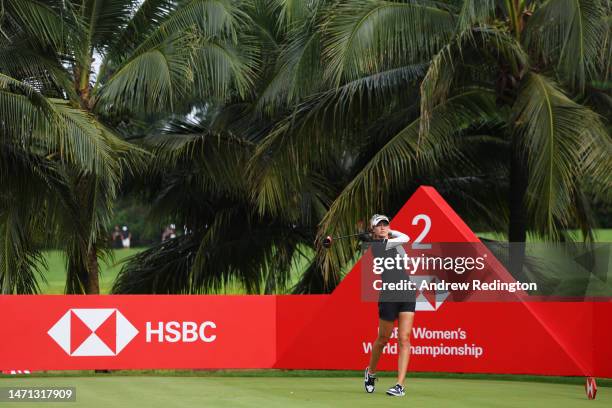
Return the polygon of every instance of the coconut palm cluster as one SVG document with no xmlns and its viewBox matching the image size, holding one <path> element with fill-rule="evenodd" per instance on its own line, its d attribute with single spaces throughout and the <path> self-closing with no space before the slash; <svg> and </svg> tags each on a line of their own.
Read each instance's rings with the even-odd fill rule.
<svg viewBox="0 0 612 408">
<path fill-rule="evenodd" d="M 552 241 L 568 240 L 567 229 L 578 228 L 588 239 L 596 222 L 590 204 L 612 201 L 611 87 L 612 5 L 604 0 L 77 0 L 0 0 L 0 290 L 4 293 L 36 293 L 44 277 L 42 248 L 54 247 L 65 251 L 67 262 L 66 293 L 99 293 L 99 259 L 110 254 L 108 239 L 114 207 L 119 197 L 132 196 L 149 207 L 148 222 L 170 220 L 180 227 L 177 236 L 144 250 L 126 262 L 114 285 L 113 293 L 212 293 L 235 281 L 248 293 L 324 293 L 333 290 L 356 257 L 356 240 L 344 240 L 327 249 L 320 245 L 321 237 L 354 233 L 360 220 L 375 212 L 395 213 L 419 184 L 434 185 L 471 227 L 506 233 L 510 242 L 524 242 L 529 232 Z"/>
</svg>

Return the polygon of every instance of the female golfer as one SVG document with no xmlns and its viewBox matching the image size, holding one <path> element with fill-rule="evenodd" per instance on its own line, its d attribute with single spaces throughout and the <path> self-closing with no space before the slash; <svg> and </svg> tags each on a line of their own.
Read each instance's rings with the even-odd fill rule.
<svg viewBox="0 0 612 408">
<path fill-rule="evenodd" d="M 391 396 L 405 396 L 404 382 L 408 365 L 410 352 L 410 336 L 413 324 L 415 307 L 415 291 L 394 291 L 382 290 L 379 295 L 378 307 L 379 315 L 378 335 L 373 345 L 369 364 L 365 371 L 365 391 L 372 394 L 375 390 L 376 374 L 376 368 L 384 347 L 390 339 L 394 326 L 394 321 L 398 320 L 398 340 L 399 344 L 397 384 L 388 389 L 386 393 Z M 385 257 L 395 258 L 397 254 L 406 255 L 402 244 L 409 242 L 409 237 L 398 231 L 391 230 L 388 217 L 376 214 L 371 218 L 369 233 L 362 236 L 362 240 L 369 242 L 373 257 Z M 408 279 L 404 269 L 394 267 L 383 270 L 382 277 L 383 283 L 392 282 L 399 282 L 403 279 Z"/>
</svg>

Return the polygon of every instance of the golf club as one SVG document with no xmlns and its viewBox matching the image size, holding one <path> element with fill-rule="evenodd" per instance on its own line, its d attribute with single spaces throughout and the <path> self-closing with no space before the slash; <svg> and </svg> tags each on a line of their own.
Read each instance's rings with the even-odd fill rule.
<svg viewBox="0 0 612 408">
<path fill-rule="evenodd" d="M 332 244 L 334 240 L 344 239 L 346 238 L 355 237 L 360 235 L 363 233 L 355 233 L 357 234 L 353 234 L 338 236 L 334 237 L 330 236 L 325 237 L 322 241 L 322 245 L 326 248 L 329 248 Z"/>
</svg>

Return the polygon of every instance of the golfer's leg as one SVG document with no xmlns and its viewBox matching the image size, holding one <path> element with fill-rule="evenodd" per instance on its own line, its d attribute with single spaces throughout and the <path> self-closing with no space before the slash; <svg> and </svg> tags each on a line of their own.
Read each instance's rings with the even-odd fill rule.
<svg viewBox="0 0 612 408">
<path fill-rule="evenodd" d="M 410 336 L 412 329 L 414 318 L 414 312 L 400 312 L 398 319 L 398 343 L 399 347 L 398 358 L 398 379 L 397 383 L 403 386 L 410 356 Z"/>
<path fill-rule="evenodd" d="M 369 364 L 368 368 L 370 373 L 375 373 L 378 362 L 382 353 L 383 349 L 389 340 L 392 333 L 394 322 L 385 320 L 379 319 L 379 330 L 378 335 L 373 345 Z"/>
</svg>

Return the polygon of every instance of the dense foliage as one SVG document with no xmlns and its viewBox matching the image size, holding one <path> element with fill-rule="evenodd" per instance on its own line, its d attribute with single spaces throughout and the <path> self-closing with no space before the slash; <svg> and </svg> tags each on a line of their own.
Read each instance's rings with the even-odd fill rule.
<svg viewBox="0 0 612 408">
<path fill-rule="evenodd" d="M 198 293 L 214 291 L 235 279 L 250 293 L 272 293 L 285 288 L 297 259 L 312 253 L 294 290 L 299 293 L 327 292 L 335 287 L 355 255 L 355 241 L 342 241 L 325 251 L 319 244 L 321 236 L 354 232 L 359 221 L 376 212 L 394 213 L 419 184 L 433 185 L 474 228 L 505 232 L 511 241 L 524 241 L 528 231 L 554 241 L 567 239 L 567 228 L 580 228 L 587 237 L 596 223 L 591 207 L 606 208 L 612 200 L 610 120 L 611 114 L 610 80 L 612 5 L 604 0 L 396 0 L 84 0 L 0 0 L 0 287 L 3 293 L 36 293 L 41 244 L 64 248 L 68 261 L 67 293 L 97 293 L 98 258 L 106 251 L 118 196 L 150 209 L 145 221 L 157 227 L 172 221 L 185 233 L 151 247 L 126 264 L 113 289 L 118 293 Z"/>
</svg>

